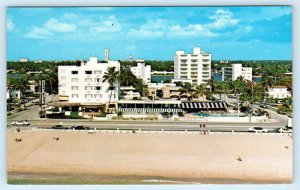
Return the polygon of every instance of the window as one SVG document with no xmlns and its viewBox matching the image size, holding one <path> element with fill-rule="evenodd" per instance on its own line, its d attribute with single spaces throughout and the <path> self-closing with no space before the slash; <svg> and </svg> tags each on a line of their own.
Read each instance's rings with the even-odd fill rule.
<svg viewBox="0 0 300 190">
<path fill-rule="evenodd" d="M 102 98 L 102 95 L 100 94 L 96 94 L 95 93 L 94 98 Z"/>
<path fill-rule="evenodd" d="M 101 86 L 95 86 L 95 90 L 101 90 Z"/>
<path fill-rule="evenodd" d="M 78 90 L 78 86 L 71 86 L 71 90 Z"/>
<path fill-rule="evenodd" d="M 73 78 L 72 77 L 71 82 L 78 82 L 78 78 Z"/>
<path fill-rule="evenodd" d="M 101 78 L 95 78 L 95 82 L 101 82 Z"/>
<path fill-rule="evenodd" d="M 94 74 L 102 74 L 102 71 L 100 70 L 96 70 L 95 69 Z"/>
<path fill-rule="evenodd" d="M 78 71 L 71 71 L 72 74 L 78 74 Z"/>
<path fill-rule="evenodd" d="M 92 71 L 85 71 L 85 74 L 92 74 Z"/>
<path fill-rule="evenodd" d="M 92 78 L 85 78 L 85 82 L 92 82 Z"/>
<path fill-rule="evenodd" d="M 71 97 L 74 98 L 78 98 L 78 94 L 72 94 Z"/>
<path fill-rule="evenodd" d="M 92 90 L 92 86 L 85 86 L 85 90 Z"/>
<path fill-rule="evenodd" d="M 92 94 L 85 94 L 85 98 L 92 98 Z"/>
</svg>

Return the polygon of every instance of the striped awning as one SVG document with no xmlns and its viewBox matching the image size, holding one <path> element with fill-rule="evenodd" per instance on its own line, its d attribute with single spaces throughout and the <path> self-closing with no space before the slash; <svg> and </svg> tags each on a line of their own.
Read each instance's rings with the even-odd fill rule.
<svg viewBox="0 0 300 190">
<path fill-rule="evenodd" d="M 226 109 L 227 107 L 227 106 L 226 102 L 182 102 L 180 106 L 182 110 L 183 109 L 186 110 L 190 109 L 203 110 L 209 110 L 222 109 Z"/>
<path fill-rule="evenodd" d="M 171 109 L 165 108 L 166 109 L 162 108 L 119 108 L 118 111 L 125 112 L 133 112 L 150 113 L 157 113 L 170 112 L 175 113 L 182 112 L 184 111 L 180 108 L 169 108 Z"/>
</svg>

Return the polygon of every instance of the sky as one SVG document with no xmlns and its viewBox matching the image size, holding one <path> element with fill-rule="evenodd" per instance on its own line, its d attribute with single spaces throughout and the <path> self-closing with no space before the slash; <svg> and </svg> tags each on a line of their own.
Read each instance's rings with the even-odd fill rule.
<svg viewBox="0 0 300 190">
<path fill-rule="evenodd" d="M 213 60 L 292 60 L 292 6 L 260 6 L 218 7 L 80 7 L 52 7 L 40 8 L 29 7 L 25 8 L 19 7 L 13 7 L 7 8 L 7 60 L 19 60 L 22 56 L 34 60 L 66 60 L 87 59 L 91 56 L 96 56 L 100 59 L 104 60 L 104 49 L 109 47 L 111 60 L 126 60 L 130 54 L 134 59 L 157 60 L 172 60 L 176 50 L 182 50 L 191 54 L 193 47 L 200 47 L 204 52 L 211 53 Z"/>
</svg>

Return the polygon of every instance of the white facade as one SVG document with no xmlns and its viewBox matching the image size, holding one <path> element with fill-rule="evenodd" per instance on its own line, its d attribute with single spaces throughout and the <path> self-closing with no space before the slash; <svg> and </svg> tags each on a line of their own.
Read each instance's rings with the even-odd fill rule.
<svg viewBox="0 0 300 190">
<path fill-rule="evenodd" d="M 109 60 L 109 49 L 105 49 L 105 61 L 108 62 Z"/>
<path fill-rule="evenodd" d="M 236 80 L 239 76 L 242 76 L 245 80 L 249 80 L 252 81 L 252 67 L 242 67 L 242 64 L 232 64 L 232 67 L 222 67 L 222 81 L 230 80 L 232 81 Z"/>
<path fill-rule="evenodd" d="M 211 80 L 211 54 L 206 53 L 200 50 L 202 49 L 198 48 L 194 48 L 192 54 L 187 54 L 186 55 L 184 51 L 176 51 L 176 53 L 174 57 L 174 79 L 185 79 L 192 80 L 192 85 L 198 85 L 203 83 L 207 83 L 210 78 Z"/>
<path fill-rule="evenodd" d="M 111 102 L 116 102 L 118 99 L 118 93 L 119 87 L 117 86 L 114 90 L 110 91 L 109 86 L 110 86 L 108 82 L 103 82 L 103 76 L 109 67 L 116 67 L 116 71 L 120 69 L 120 63 L 117 61 L 110 61 L 107 63 L 99 62 L 97 57 L 91 57 L 90 60 L 85 63 L 81 63 L 81 65 L 77 66 L 58 66 L 58 75 L 59 95 L 64 97 L 68 96 L 69 103 L 94 104 L 105 104 L 109 102 L 110 96 L 112 92 Z"/>
<path fill-rule="evenodd" d="M 29 62 L 29 59 L 27 58 L 20 58 L 19 62 Z"/>
<path fill-rule="evenodd" d="M 21 99 L 22 95 L 22 92 L 20 90 L 12 89 L 8 89 L 7 92 L 7 99 Z"/>
<path fill-rule="evenodd" d="M 138 78 L 141 78 L 143 80 L 144 84 L 147 84 L 151 82 L 151 65 L 145 65 L 145 64 L 144 60 L 137 60 L 137 66 L 135 67 L 131 67 L 130 69 L 133 74 Z"/>
<path fill-rule="evenodd" d="M 123 86 L 119 88 L 121 89 L 120 90 L 122 94 L 122 97 L 121 98 L 128 100 L 139 99 L 141 98 L 140 93 L 136 91 L 136 89 L 132 86 Z"/>
<path fill-rule="evenodd" d="M 267 93 L 269 97 L 274 98 L 281 99 L 286 98 L 291 96 L 291 94 L 287 89 L 287 87 L 283 86 L 274 86 L 270 88 L 269 87 Z"/>
</svg>

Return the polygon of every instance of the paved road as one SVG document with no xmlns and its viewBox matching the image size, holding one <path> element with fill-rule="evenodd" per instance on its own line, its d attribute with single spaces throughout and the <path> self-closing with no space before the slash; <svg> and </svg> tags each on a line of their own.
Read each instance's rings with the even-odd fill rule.
<svg viewBox="0 0 300 190">
<path fill-rule="evenodd" d="M 160 129 L 169 130 L 200 130 L 199 122 L 191 122 L 157 121 L 101 121 L 79 120 L 55 120 L 46 119 L 39 121 L 31 121 L 31 125 L 23 128 L 50 128 L 54 125 L 61 124 L 69 128 L 74 125 L 82 125 L 86 127 L 101 129 L 121 129 L 119 130 L 125 129 L 136 130 L 140 128 L 143 130 L 162 130 Z M 206 129 L 214 131 L 233 131 L 231 130 L 240 131 L 247 131 L 251 127 L 256 126 L 260 126 L 264 128 L 270 129 L 278 129 L 284 125 L 277 123 L 272 124 L 270 123 L 257 124 L 249 123 L 206 123 Z M 8 126 L 12 127 L 11 125 Z"/>
<path fill-rule="evenodd" d="M 39 106 L 32 106 L 27 110 L 20 112 L 16 113 L 12 116 L 8 116 L 8 122 L 7 120 L 8 127 L 13 127 L 9 124 L 13 121 L 20 120 L 28 120 L 31 124 L 29 128 L 35 127 L 42 128 L 52 128 L 50 127 L 57 124 L 61 124 L 67 127 L 70 127 L 74 125 L 82 125 L 93 128 L 102 129 L 138 129 L 140 128 L 146 130 L 159 130 L 163 129 L 170 130 L 199 130 L 199 124 L 206 124 L 206 128 L 210 130 L 229 131 L 233 130 L 237 130 L 246 131 L 250 127 L 256 126 L 260 126 L 265 128 L 272 129 L 282 127 L 286 124 L 282 122 L 276 123 L 263 123 L 259 124 L 255 123 L 220 123 L 212 122 L 186 121 L 182 122 L 182 121 L 128 121 L 105 121 L 85 120 L 81 119 L 77 120 L 71 119 L 41 119 L 38 114 Z"/>
</svg>

